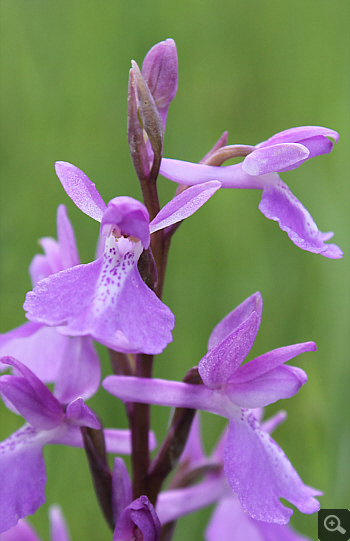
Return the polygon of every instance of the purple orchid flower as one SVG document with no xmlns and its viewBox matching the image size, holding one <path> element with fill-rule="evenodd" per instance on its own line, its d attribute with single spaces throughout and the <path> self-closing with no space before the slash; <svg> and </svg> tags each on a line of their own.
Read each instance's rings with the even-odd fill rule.
<svg viewBox="0 0 350 541">
<path fill-rule="evenodd" d="M 313 496 L 321 494 L 312 488 L 304 485 L 284 453 L 268 434 L 262 430 L 252 410 L 294 395 L 307 380 L 304 370 L 283 364 L 296 356 L 306 351 L 315 351 L 316 347 L 313 341 L 280 348 L 267 353 L 240 367 L 252 346 L 259 328 L 262 309 L 262 298 L 258 292 L 247 299 L 217 325 L 210 336 L 207 353 L 200 362 L 198 368 L 204 385 L 197 385 L 153 379 L 140 379 L 131 377 L 109 376 L 103 382 L 103 387 L 109 392 L 124 401 L 133 401 L 173 407 L 183 407 L 208 411 L 229 419 L 229 428 L 223 453 L 226 477 L 232 490 L 237 493 L 244 510 L 254 519 L 283 524 L 287 523 L 293 512 L 279 501 L 281 497 L 293 503 L 302 513 L 313 513 L 319 509 L 319 503 Z"/>
<path fill-rule="evenodd" d="M 150 234 L 190 216 L 208 200 L 221 185 L 216 181 L 197 186 L 176 197 L 165 206 L 150 224 L 148 212 L 144 205 L 129 197 L 116 197 L 106 206 L 94 185 L 82 171 L 67 162 L 57 162 L 56 172 L 65 190 L 80 210 L 101 223 L 101 235 L 105 237 L 104 255 L 92 263 L 77 266 L 60 272 L 40 281 L 33 291 L 28 293 L 24 306 L 29 320 L 52 326 L 61 326 L 60 333 L 72 336 L 89 336 L 111 348 L 121 352 L 159 354 L 172 339 L 171 331 L 174 326 L 174 317 L 170 309 L 161 302 L 155 294 L 143 281 L 138 271 L 137 262 L 143 250 L 150 246 Z"/>
<path fill-rule="evenodd" d="M 323 127 L 311 126 L 305 126 L 286 130 L 275 135 L 266 141 L 254 147 L 245 146 L 247 155 L 242 163 L 223 167 L 191 163 L 177 160 L 162 158 L 160 173 L 171 180 L 186 185 L 193 185 L 212 180 L 219 180 L 224 188 L 251 189 L 262 189 L 262 198 L 258 208 L 269 219 L 277 221 L 281 229 L 286 232 L 294 244 L 302 249 L 334 259 L 342 257 L 342 251 L 335 244 L 324 244 L 334 233 L 322 233 L 309 213 L 281 179 L 277 173 L 294 169 L 308 159 L 332 151 L 333 144 L 327 137 L 332 137 L 337 143 L 339 136 L 337 132 Z"/>
<path fill-rule="evenodd" d="M 50 530 L 50 541 L 70 541 L 70 537 L 67 525 L 63 515 L 61 509 L 58 505 L 54 505 L 49 508 Z M 16 525 L 9 530 L 1 534 L 0 541 L 41 541 L 39 537 L 27 521 L 20 519 Z"/>
<path fill-rule="evenodd" d="M 57 328 L 46 327 L 43 323 L 29 322 L 0 336 L 0 356 L 9 355 L 19 360 L 31 369 L 39 379 L 45 383 L 55 383 L 54 395 L 62 403 L 68 403 L 78 397 L 85 399 L 89 398 L 97 391 L 100 381 L 100 363 L 90 337 L 86 336 L 78 336 L 70 337 L 61 334 Z M 40 243 L 46 255 L 38 254 L 32 260 L 29 270 L 34 287 L 41 280 L 66 269 L 76 266 L 80 263 L 73 230 L 64 205 L 59 205 L 57 213 L 57 241 L 49 237 L 41 238 Z M 0 372 L 6 368 L 0 365 Z"/>
<path fill-rule="evenodd" d="M 4 357 L 1 362 L 14 368 L 16 375 L 4 375 L 0 377 L 0 392 L 7 407 L 23 416 L 27 423 L 0 444 L 0 533 L 14 526 L 19 519 L 35 512 L 45 501 L 45 493 L 46 476 L 43 455 L 43 447 L 47 444 L 63 444 L 76 447 L 84 447 L 80 430 L 81 425 L 100 429 L 100 425 L 94 413 L 85 404 L 81 398 L 75 399 L 64 408 L 45 385 L 41 382 L 29 368 L 14 358 Z M 129 430 L 116 430 L 110 429 L 105 431 L 107 452 L 120 453 L 131 453 L 131 438 Z M 150 444 L 154 449 L 155 443 L 153 435 L 150 435 Z"/>
</svg>

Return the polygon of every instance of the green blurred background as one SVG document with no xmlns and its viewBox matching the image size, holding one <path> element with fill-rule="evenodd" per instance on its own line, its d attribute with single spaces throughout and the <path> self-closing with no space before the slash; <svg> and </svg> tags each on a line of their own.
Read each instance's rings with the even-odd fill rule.
<svg viewBox="0 0 350 541">
<path fill-rule="evenodd" d="M 2 0 L 1 57 L 1 329 L 2 333 L 24 322 L 22 305 L 26 291 L 31 288 L 27 270 L 33 255 L 38 251 L 37 238 L 56 235 L 55 215 L 58 204 L 65 203 L 75 228 L 82 262 L 93 260 L 98 226 L 69 201 L 54 173 L 55 160 L 69 161 L 82 169 L 96 185 L 106 201 L 117 195 L 141 196 L 128 152 L 126 125 L 128 71 L 132 57 L 140 64 L 150 46 L 170 36 L 176 40 L 179 57 L 179 91 L 169 110 L 164 156 L 199 162 L 225 129 L 229 131 L 229 143 L 255 144 L 284 129 L 300 125 L 322 125 L 340 131 L 340 140 L 330 155 L 319 157 L 281 176 L 313 216 L 322 231 L 335 231 L 334 241 L 346 252 L 343 260 L 331 260 L 297 249 L 278 227 L 259 212 L 260 191 L 221 191 L 178 230 L 171 249 L 164 299 L 176 316 L 175 340 L 155 363 L 155 376 L 180 380 L 190 366 L 196 365 L 205 352 L 207 339 L 215 323 L 257 289 L 264 297 L 264 312 L 260 331 L 249 358 L 281 346 L 308 340 L 316 340 L 318 351 L 296 359 L 295 364 L 306 369 L 310 381 L 293 399 L 268 407 L 268 414 L 285 407 L 289 420 L 274 434 L 305 482 L 323 490 L 322 508 L 346 508 L 349 504 L 349 326 L 349 0 L 265 1 L 209 0 L 147 1 Z M 48 538 L 47 505 L 59 501 L 67 518 L 73 540 L 111 539 L 96 503 L 83 451 L 60 447 L 45 448 L 48 475 L 47 502 L 31 520 L 44 540 Z M 106 426 L 127 427 L 122 405 L 102 390 L 89 403 L 102 417 Z M 209 511 L 204 510 L 179 522 L 175 540 L 202 539 Z M 204 414 L 205 444 L 208 452 L 223 428 L 223 419 Z M 291 524 L 316 540 L 317 515 L 303 516 L 296 510 Z M 0 405 L 0 440 L 21 424 L 21 420 Z M 170 410 L 153 408 L 152 425 L 159 439 L 163 437 Z M 166 179 L 158 180 L 163 204 L 173 196 L 175 186 Z M 109 373 L 108 358 L 100 347 L 104 375 Z"/>
</svg>

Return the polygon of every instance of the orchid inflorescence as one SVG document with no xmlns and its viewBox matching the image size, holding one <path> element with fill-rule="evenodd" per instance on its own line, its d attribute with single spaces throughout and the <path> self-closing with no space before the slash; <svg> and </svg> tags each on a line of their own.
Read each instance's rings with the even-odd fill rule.
<svg viewBox="0 0 350 541">
<path fill-rule="evenodd" d="M 320 491 L 305 485 L 270 433 L 285 419 L 284 411 L 263 422 L 263 407 L 294 395 L 307 380 L 305 371 L 285 363 L 302 353 L 317 350 L 313 341 L 278 348 L 243 364 L 251 349 L 260 326 L 263 304 L 260 292 L 254 293 L 219 322 L 209 337 L 208 350 L 195 368 L 190 367 L 182 382 L 152 378 L 153 359 L 171 343 L 175 319 L 171 310 L 161 300 L 171 239 L 183 220 L 195 213 L 221 188 L 263 190 L 259 208 L 266 217 L 276 221 L 297 247 L 332 259 L 343 257 L 337 245 L 325 243 L 333 234 L 320 232 L 311 216 L 278 175 L 301 165 L 305 160 L 330 152 L 339 135 L 328 128 L 310 126 L 288 129 L 255 146 L 228 144 L 226 131 L 199 164 L 164 158 L 162 151 L 168 108 L 177 91 L 177 54 L 174 40 L 168 39 L 154 46 L 146 55 L 141 71 L 133 60 L 129 78 L 128 111 L 128 139 L 132 160 L 142 190 L 143 203 L 127 196 L 117 196 L 106 204 L 95 186 L 81 170 L 67 162 L 56 162 L 56 173 L 66 193 L 80 210 L 101 224 L 96 259 L 89 264 L 80 264 L 74 233 L 64 205 L 57 210 L 57 240 L 47 237 L 40 240 L 44 254 L 34 256 L 29 270 L 34 289 L 27 294 L 24 307 L 29 322 L 0 336 L 1 371 L 11 370 L 0 377 L 0 392 L 7 408 L 23 417 L 26 424 L 0 444 L 0 532 L 2 541 L 39 539 L 25 519 L 45 502 L 46 474 L 42 448 L 49 443 L 85 448 L 99 505 L 116 541 L 171 539 L 177 519 L 211 504 L 217 505 L 204 534 L 206 541 L 233 539 L 240 541 L 294 541 L 306 539 L 287 525 L 293 512 L 280 498 L 292 503 L 302 514 L 318 512 Z M 102 388 L 125 403 L 130 429 L 103 428 L 99 416 L 84 403 L 100 389 L 101 371 L 93 340 L 108 347 L 112 373 L 102 381 Z M 199 409 L 227 418 L 229 424 L 209 457 L 202 449 Z M 150 425 L 150 404 L 175 408 L 167 434 L 151 461 L 150 452 L 158 447 Z M 53 541 L 69 541 L 69 533 L 59 507 L 49 509 Z M 175 197 L 160 209 L 156 182 L 160 174 L 178 184 Z M 107 454 L 131 454 L 131 476 L 120 456 L 115 458 L 112 472 L 108 463 Z M 242 162 L 235 165 L 223 165 L 227 160 L 241 156 Z"/>
</svg>

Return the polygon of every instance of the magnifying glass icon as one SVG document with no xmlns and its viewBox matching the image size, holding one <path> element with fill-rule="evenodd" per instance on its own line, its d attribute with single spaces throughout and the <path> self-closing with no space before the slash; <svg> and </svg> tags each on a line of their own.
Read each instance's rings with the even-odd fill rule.
<svg viewBox="0 0 350 541">
<path fill-rule="evenodd" d="M 338 531 L 342 534 L 343 534 L 347 533 L 345 529 L 341 527 L 340 523 L 340 519 L 335 515 L 329 515 L 325 518 L 324 522 L 324 526 L 327 530 L 331 532 Z"/>
</svg>

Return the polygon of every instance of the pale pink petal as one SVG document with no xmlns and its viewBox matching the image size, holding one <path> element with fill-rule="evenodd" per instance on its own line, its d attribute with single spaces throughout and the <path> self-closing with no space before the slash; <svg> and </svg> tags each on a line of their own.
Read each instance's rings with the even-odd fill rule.
<svg viewBox="0 0 350 541">
<path fill-rule="evenodd" d="M 309 150 L 303 145 L 296 143 L 281 143 L 270 146 L 259 147 L 247 156 L 243 161 L 242 168 L 247 174 L 255 176 L 266 174 L 272 172 L 277 172 L 283 170 L 301 162 L 309 157 Z"/>
<path fill-rule="evenodd" d="M 214 348 L 244 321 L 248 319 L 253 312 L 255 312 L 261 317 L 263 305 L 262 297 L 260 292 L 256 292 L 245 300 L 226 316 L 216 325 L 211 334 L 208 343 L 208 351 Z"/>
<path fill-rule="evenodd" d="M 67 336 L 60 335 L 55 329 L 43 326 L 41 323 L 27 322 L 21 326 L 4 334 L 0 335 L 0 357 L 7 355 L 11 356 L 19 360 L 29 368 L 39 379 L 45 383 L 50 383 L 55 381 L 69 340 Z M 6 365 L 0 364 L 0 372 L 6 369 Z"/>
<path fill-rule="evenodd" d="M 67 162 L 58 161 L 55 165 L 56 174 L 61 182 L 63 187 L 68 195 L 80 210 L 97 221 L 101 221 L 103 213 L 106 208 L 106 205 L 100 195 L 95 186 L 83 172 L 73 165 Z"/>
<path fill-rule="evenodd" d="M 131 503 L 132 499 L 132 487 L 129 475 L 126 467 L 124 461 L 120 458 L 115 458 L 114 460 L 112 480 L 112 500 L 113 516 L 115 523 L 117 522 L 124 508 L 125 508 Z"/>
<path fill-rule="evenodd" d="M 198 370 L 205 385 L 212 389 L 216 388 L 227 382 L 228 379 L 241 364 L 249 352 L 253 344 L 260 325 L 261 316 L 257 312 L 253 311 L 248 318 L 244 321 L 214 347 L 201 359 L 198 366 Z"/>
<path fill-rule="evenodd" d="M 125 402 L 139 402 L 174 407 L 183 407 L 210 411 L 214 408 L 213 397 L 213 391 L 202 385 L 193 385 L 185 383 L 169 381 L 153 378 L 140 378 L 125 376 L 109 376 L 102 382 L 102 386 L 111 394 L 119 398 Z M 216 406 L 215 413 L 219 406 Z"/>
<path fill-rule="evenodd" d="M 76 337 L 64 337 L 68 341 L 57 376 L 55 380 L 54 395 L 61 403 L 66 404 L 79 397 L 85 400 L 91 397 L 97 392 L 100 383 L 101 369 L 99 359 L 91 339 L 86 336 L 78 336 Z"/>
<path fill-rule="evenodd" d="M 0 392 L 32 426 L 39 429 L 48 430 L 53 428 L 61 424 L 63 416 L 63 412 L 62 407 L 49 390 L 27 367 L 12 357 L 4 357 L 0 360 L 5 364 L 11 365 L 15 370 L 16 375 L 5 375 L 0 377 Z"/>
<path fill-rule="evenodd" d="M 302 126 L 285 130 L 276 134 L 262 143 L 258 145 L 259 148 L 275 144 L 293 142 L 301 142 L 301 141 L 319 136 L 332 137 L 337 143 L 339 138 L 339 134 L 335 131 L 330 129 L 318 126 Z"/>
<path fill-rule="evenodd" d="M 57 233 L 59 248 L 60 257 L 63 269 L 69 268 L 78 265 L 80 262 L 73 228 L 67 214 L 67 208 L 63 205 L 59 205 L 57 212 Z"/>
<path fill-rule="evenodd" d="M 176 520 L 181 517 L 194 512 L 202 508 L 212 504 L 219 499 L 226 493 L 228 489 L 226 479 L 222 476 L 216 476 L 212 478 L 209 477 L 204 481 L 192 487 L 180 489 L 167 490 L 159 494 L 156 507 L 157 514 L 162 524 Z"/>
<path fill-rule="evenodd" d="M 40 539 L 33 528 L 24 520 L 20 519 L 16 525 L 0 535 L 0 541 L 40 541 Z"/>
<path fill-rule="evenodd" d="M 71 423 L 78 426 L 82 426 L 91 428 L 96 429 L 100 429 L 101 427 L 100 423 L 96 415 L 84 402 L 82 398 L 78 398 L 69 403 L 66 409 L 66 419 Z"/>
<path fill-rule="evenodd" d="M 342 252 L 335 244 L 325 244 L 324 240 L 330 238 L 328 234 L 321 233 L 318 229 L 314 221 L 309 213 L 292 193 L 286 184 L 284 184 L 277 174 L 271 174 L 266 180 L 261 201 L 258 207 L 267 218 L 277 221 L 281 229 L 286 232 L 291 240 L 300 248 L 314 253 L 318 253 L 326 257 L 332 258 L 338 258 L 342 257 Z"/>
<path fill-rule="evenodd" d="M 304 371 L 298 368 L 287 366 L 279 366 L 263 375 L 256 378 L 246 383 L 233 383 L 229 382 L 225 387 L 225 391 L 230 400 L 239 407 L 252 409 L 266 406 L 279 400 L 289 398 L 293 396 L 299 391 L 300 387 L 306 383 L 307 377 Z"/>
<path fill-rule="evenodd" d="M 28 425 L 25 425 L 0 444 L 0 459 L 1 464 L 0 473 L 0 533 L 1 533 L 16 525 L 19 519 L 34 513 L 45 501 L 45 490 L 46 478 L 45 465 L 42 453 L 43 446 L 47 443 L 59 432 L 61 428 L 45 431 L 39 431 Z"/>
<path fill-rule="evenodd" d="M 293 511 L 282 504 L 280 498 L 286 499 L 298 508 L 301 512 L 309 514 L 318 511 L 320 504 L 313 496 L 321 494 L 303 483 L 284 453 L 272 438 L 260 428 L 252 412 L 243 409 L 240 416 L 230 420 L 229 429 L 223 456 L 225 467 L 225 474 L 232 490 L 237 493 L 244 510 L 253 518 L 264 521 L 285 524 L 289 521 Z"/>
<path fill-rule="evenodd" d="M 65 520 L 62 512 L 60 506 L 56 505 L 52 505 L 49 510 L 50 528 L 50 541 L 70 541 L 70 537 L 67 524 Z"/>
<path fill-rule="evenodd" d="M 179 194 L 163 207 L 150 224 L 150 231 L 151 233 L 164 228 L 182 220 L 194 214 L 221 186 L 220 182 L 213 181 L 190 187 Z"/>
</svg>

